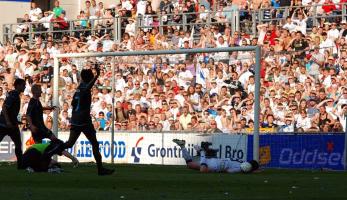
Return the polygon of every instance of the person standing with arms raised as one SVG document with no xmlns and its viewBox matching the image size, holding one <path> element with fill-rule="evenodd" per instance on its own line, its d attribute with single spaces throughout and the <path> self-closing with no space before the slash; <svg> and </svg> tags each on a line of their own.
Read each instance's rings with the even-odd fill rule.
<svg viewBox="0 0 347 200">
<path fill-rule="evenodd" d="M 100 75 L 100 70 L 98 65 L 95 66 L 96 73 L 95 77 L 92 70 L 93 69 L 83 69 L 81 72 L 81 82 L 76 91 L 73 97 L 72 103 L 72 111 L 71 124 L 70 135 L 68 140 L 65 144 L 65 148 L 71 148 L 75 143 L 82 132 L 83 132 L 92 145 L 93 153 L 95 159 L 97 164 L 98 175 L 109 175 L 115 172 L 113 169 L 107 169 L 102 166 L 102 159 L 101 155 L 99 151 L 99 144 L 96 138 L 96 131 L 93 125 L 90 113 L 91 109 L 91 89 Z"/>
</svg>

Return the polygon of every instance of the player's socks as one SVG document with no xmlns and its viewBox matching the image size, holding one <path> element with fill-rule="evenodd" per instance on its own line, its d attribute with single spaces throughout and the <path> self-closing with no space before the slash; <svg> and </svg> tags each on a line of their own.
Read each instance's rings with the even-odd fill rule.
<svg viewBox="0 0 347 200">
<path fill-rule="evenodd" d="M 101 176 L 109 175 L 113 174 L 115 170 L 113 169 L 109 169 L 105 168 L 101 167 L 103 168 L 98 169 L 98 175 Z"/>
<path fill-rule="evenodd" d="M 20 170 L 25 169 L 24 165 L 23 167 L 22 156 L 17 156 L 17 169 Z"/>
<path fill-rule="evenodd" d="M 186 141 L 185 140 L 173 139 L 172 141 L 182 148 L 186 147 L 185 146 Z"/>
<path fill-rule="evenodd" d="M 74 157 L 72 158 L 73 168 L 77 168 L 79 164 L 79 162 L 77 158 Z"/>
<path fill-rule="evenodd" d="M 207 166 L 206 157 L 206 153 L 203 149 L 201 152 L 200 150 L 200 165 L 204 165 Z"/>
<path fill-rule="evenodd" d="M 182 150 L 182 155 L 186 162 L 187 163 L 192 162 L 192 157 L 189 153 L 187 149 L 184 147 L 180 150 Z"/>
</svg>

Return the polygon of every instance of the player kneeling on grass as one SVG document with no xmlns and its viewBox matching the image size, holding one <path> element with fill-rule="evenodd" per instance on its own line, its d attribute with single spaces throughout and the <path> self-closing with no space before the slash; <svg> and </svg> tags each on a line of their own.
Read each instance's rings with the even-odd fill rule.
<svg viewBox="0 0 347 200">
<path fill-rule="evenodd" d="M 195 145 L 194 148 L 196 150 L 200 153 L 200 162 L 193 161 L 193 157 L 189 153 L 185 146 L 185 140 L 174 139 L 173 142 L 177 144 L 182 149 L 182 155 L 185 160 L 189 169 L 200 170 L 200 172 L 206 173 L 210 172 L 233 173 L 237 173 L 241 172 L 246 173 L 250 173 L 258 169 L 259 165 L 257 161 L 253 160 L 248 162 L 241 163 L 236 161 L 232 161 L 229 159 L 221 159 L 217 158 L 217 154 L 218 150 L 211 149 L 208 147 L 212 144 L 208 142 L 201 142 L 201 146 Z"/>
<path fill-rule="evenodd" d="M 58 173 L 62 172 L 62 170 L 60 166 L 56 161 L 52 159 L 52 156 L 57 155 L 61 155 L 64 150 L 64 142 L 58 139 L 52 141 L 51 142 L 42 144 L 42 143 L 35 144 L 28 148 L 23 155 L 23 167 L 29 172 L 54 172 Z"/>
</svg>

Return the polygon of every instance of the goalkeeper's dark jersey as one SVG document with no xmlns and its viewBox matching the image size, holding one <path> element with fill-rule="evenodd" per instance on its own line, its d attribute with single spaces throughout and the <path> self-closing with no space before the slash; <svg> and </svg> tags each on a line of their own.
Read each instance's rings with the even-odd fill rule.
<svg viewBox="0 0 347 200">
<path fill-rule="evenodd" d="M 81 83 L 77 89 L 73 97 L 72 104 L 73 111 L 72 109 L 71 125 L 76 126 L 83 126 L 92 123 L 90 114 L 91 108 L 91 90 L 88 88 L 86 83 Z"/>
<path fill-rule="evenodd" d="M 50 144 L 51 143 L 47 143 L 43 144 L 40 143 L 36 144 L 35 144 L 28 148 L 30 149 L 27 150 L 31 149 L 35 149 L 42 154 L 44 154 L 45 151 Z"/>
</svg>

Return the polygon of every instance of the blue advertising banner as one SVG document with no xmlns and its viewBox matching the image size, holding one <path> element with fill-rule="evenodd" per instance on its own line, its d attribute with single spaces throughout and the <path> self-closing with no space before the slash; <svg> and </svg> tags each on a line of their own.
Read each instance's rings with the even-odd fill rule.
<svg viewBox="0 0 347 200">
<path fill-rule="evenodd" d="M 344 134 L 326 135 L 314 134 L 316 135 L 260 135 L 259 147 L 260 162 L 264 167 L 273 168 L 284 168 L 307 169 L 321 169 L 344 170 L 344 151 L 345 147 L 344 140 Z M 248 159 L 252 159 L 253 153 L 253 136 L 248 136 Z"/>
</svg>

